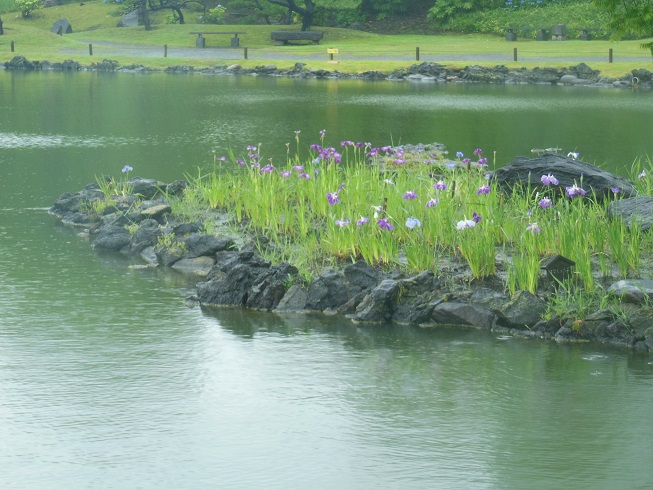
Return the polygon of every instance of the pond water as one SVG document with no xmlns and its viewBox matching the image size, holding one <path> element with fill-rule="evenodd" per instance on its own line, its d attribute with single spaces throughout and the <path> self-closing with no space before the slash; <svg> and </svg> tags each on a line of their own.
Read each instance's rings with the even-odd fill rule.
<svg viewBox="0 0 653 490">
<path fill-rule="evenodd" d="M 212 161 L 211 149 L 223 152 L 262 142 L 271 157 L 281 160 L 297 129 L 303 144 L 315 143 L 322 128 L 336 145 L 342 138 L 376 143 L 438 141 L 469 154 L 478 146 L 496 152 L 499 165 L 535 147 L 557 146 L 624 170 L 639 155 L 653 153 L 650 123 L 653 94 L 544 87 L 494 87 L 193 77 L 0 72 L 0 486 L 13 489 L 128 488 L 156 489 L 509 488 L 649 488 L 653 477 L 653 358 L 598 345 L 560 345 L 469 330 L 357 327 L 342 319 L 186 308 L 181 300 L 193 290 L 193 282 L 169 271 L 132 269 L 127 258 L 96 254 L 71 231 L 57 226 L 44 210 L 63 192 L 76 191 L 102 173 L 117 176 L 126 163 L 139 175 L 171 181 Z"/>
</svg>

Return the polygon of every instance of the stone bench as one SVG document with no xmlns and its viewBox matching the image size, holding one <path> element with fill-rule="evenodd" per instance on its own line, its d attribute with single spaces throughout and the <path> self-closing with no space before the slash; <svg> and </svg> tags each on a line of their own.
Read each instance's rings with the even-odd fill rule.
<svg viewBox="0 0 653 490">
<path fill-rule="evenodd" d="M 506 41 L 517 41 L 517 33 L 514 31 L 528 32 L 537 31 L 536 36 L 536 40 L 543 41 L 547 39 L 547 30 L 550 28 L 542 27 L 506 27 Z"/>
<path fill-rule="evenodd" d="M 240 45 L 240 40 L 238 37 L 239 34 L 246 34 L 246 32 L 233 32 L 235 31 L 223 32 L 224 31 L 219 32 L 211 31 L 213 32 L 205 31 L 207 32 L 201 31 L 203 32 L 190 32 L 190 34 L 197 35 L 196 42 L 196 48 L 206 48 L 206 39 L 202 36 L 209 35 L 232 35 L 230 47 L 233 48 L 238 48 Z"/>
<path fill-rule="evenodd" d="M 323 37 L 323 31 L 273 31 L 271 34 L 271 39 L 274 45 L 288 45 L 290 41 L 308 41 L 312 44 L 319 44 L 319 42 Z"/>
</svg>

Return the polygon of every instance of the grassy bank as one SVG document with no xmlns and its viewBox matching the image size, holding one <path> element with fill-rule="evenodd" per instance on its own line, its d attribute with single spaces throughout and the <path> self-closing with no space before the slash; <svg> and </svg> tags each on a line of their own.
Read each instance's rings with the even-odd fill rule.
<svg viewBox="0 0 653 490">
<path fill-rule="evenodd" d="M 31 60 L 63 61 L 69 59 L 88 65 L 106 58 L 115 59 L 121 64 L 140 64 L 154 69 L 183 64 L 200 68 L 233 63 L 235 58 L 246 68 L 274 62 L 279 68 L 290 67 L 299 60 L 309 67 L 355 73 L 374 70 L 388 72 L 415 64 L 416 47 L 420 47 L 420 60 L 429 61 L 445 56 L 441 63 L 450 67 L 463 67 L 471 64 L 487 66 L 504 65 L 510 68 L 543 66 L 564 67 L 584 61 L 607 77 L 619 77 L 637 68 L 653 69 L 653 63 L 647 51 L 640 48 L 642 40 L 615 42 L 600 40 L 589 41 L 541 42 L 524 39 L 510 43 L 502 37 L 494 35 L 379 35 L 347 29 L 323 28 L 325 35 L 321 45 L 291 46 L 272 46 L 269 33 L 280 26 L 212 26 L 200 24 L 169 25 L 158 22 L 150 32 L 141 27 L 117 28 L 119 17 L 114 16 L 118 4 L 106 4 L 98 0 L 92 0 L 81 5 L 72 4 L 38 10 L 25 20 L 17 13 L 3 14 L 5 35 L 0 36 L 0 62 L 8 61 L 16 54 Z M 249 60 L 241 59 L 242 50 L 236 57 L 221 58 L 225 51 L 206 48 L 201 57 L 175 54 L 175 49 L 195 49 L 195 36 L 189 33 L 197 30 L 226 31 L 246 31 L 241 37 L 241 46 L 248 48 Z M 67 18 L 73 27 L 74 33 L 62 36 L 50 32 L 51 25 L 60 18 Z M 209 36 L 206 44 L 213 47 L 229 45 L 228 36 Z M 327 63 L 327 47 L 338 48 L 337 65 Z M 538 61 L 512 61 L 514 48 L 518 49 L 519 59 L 533 58 Z M 163 57 L 163 45 L 169 46 L 168 58 Z M 187 15 L 188 23 L 196 19 L 196 12 Z M 613 63 L 608 63 L 609 49 L 613 50 Z M 89 55 L 89 44 L 94 44 L 93 55 Z M 10 42 L 14 40 L 14 53 L 10 52 Z M 119 45 L 119 49 L 104 44 Z"/>
</svg>

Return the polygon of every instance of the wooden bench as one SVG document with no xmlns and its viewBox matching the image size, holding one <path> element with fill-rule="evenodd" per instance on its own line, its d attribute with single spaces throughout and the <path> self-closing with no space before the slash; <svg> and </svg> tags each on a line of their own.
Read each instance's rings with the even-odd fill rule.
<svg viewBox="0 0 653 490">
<path fill-rule="evenodd" d="M 197 35 L 196 42 L 196 48 L 206 48 L 204 35 L 233 35 L 230 47 L 234 48 L 238 48 L 240 45 L 240 40 L 238 37 L 239 34 L 246 34 L 246 32 L 210 32 L 208 31 L 204 32 L 190 32 L 190 34 Z"/>
<path fill-rule="evenodd" d="M 311 44 L 319 44 L 319 42 L 323 37 L 323 31 L 273 31 L 271 34 L 271 39 L 274 45 L 288 45 L 290 41 L 310 41 Z"/>
</svg>

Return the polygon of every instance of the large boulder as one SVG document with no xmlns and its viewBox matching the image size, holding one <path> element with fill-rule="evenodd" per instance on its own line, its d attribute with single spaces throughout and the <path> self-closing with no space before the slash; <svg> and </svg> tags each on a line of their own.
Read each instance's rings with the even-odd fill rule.
<svg viewBox="0 0 653 490">
<path fill-rule="evenodd" d="M 353 315 L 352 320 L 357 323 L 365 323 L 372 324 L 385 323 L 391 319 L 395 308 L 400 289 L 399 283 L 391 279 L 387 279 L 382 282 L 366 296 L 356 309 L 356 313 Z"/>
<path fill-rule="evenodd" d="M 609 205 L 608 210 L 608 216 L 611 218 L 618 218 L 622 219 L 630 226 L 635 221 L 641 226 L 641 230 L 647 232 L 653 223 L 653 197 L 643 196 L 629 198 L 612 201 Z"/>
<path fill-rule="evenodd" d="M 618 297 L 625 302 L 639 304 L 646 303 L 652 299 L 653 299 L 653 280 L 634 280 L 621 280 L 613 284 L 608 288 L 608 292 Z"/>
<path fill-rule="evenodd" d="M 53 23 L 51 28 L 51 32 L 59 35 L 72 33 L 73 31 L 72 27 L 70 23 L 67 19 L 59 19 Z"/>
<path fill-rule="evenodd" d="M 432 313 L 432 318 L 435 323 L 449 325 L 467 325 L 479 328 L 488 329 L 492 328 L 497 316 L 487 308 L 479 305 L 463 302 L 453 301 L 447 302 L 443 301 L 436 304 Z"/>
<path fill-rule="evenodd" d="M 346 303 L 350 298 L 348 283 L 343 273 L 333 270 L 327 269 L 318 278 L 311 283 L 308 289 L 308 293 L 306 309 L 316 311 L 323 311 L 329 309 L 336 309 Z"/>
<path fill-rule="evenodd" d="M 115 225 L 110 225 L 100 228 L 93 242 L 93 247 L 95 250 L 108 251 L 119 251 L 129 245 L 131 237 L 130 232 L 123 227 L 125 226 Z"/>
<path fill-rule="evenodd" d="M 544 188 L 540 178 L 544 175 L 552 174 L 559 182 L 558 186 L 564 194 L 565 188 L 576 184 L 589 193 L 594 192 L 598 199 L 610 198 L 613 194 L 613 188 L 619 188 L 622 196 L 627 197 L 635 196 L 636 190 L 631 183 L 597 167 L 556 153 L 546 153 L 535 158 L 517 157 L 511 163 L 495 171 L 495 178 L 502 187 L 510 189 L 518 185 L 534 188 Z M 556 186 L 549 186 L 550 189 Z"/>
<path fill-rule="evenodd" d="M 547 308 L 547 303 L 540 298 L 525 290 L 521 290 L 516 293 L 514 297 L 500 308 L 499 315 L 502 323 L 509 327 L 523 329 L 532 327 L 540 321 Z"/>
</svg>

